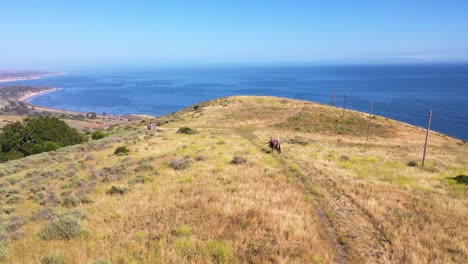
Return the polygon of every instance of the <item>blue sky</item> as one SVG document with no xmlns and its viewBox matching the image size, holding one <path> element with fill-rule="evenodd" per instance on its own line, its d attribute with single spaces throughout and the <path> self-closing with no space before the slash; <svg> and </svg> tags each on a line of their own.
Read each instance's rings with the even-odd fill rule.
<svg viewBox="0 0 468 264">
<path fill-rule="evenodd" d="M 137 65 L 283 64 L 421 62 L 433 62 L 468 61 L 468 1 L 447 0 L 375 1 L 340 1 L 284 0 L 188 1 L 173 0 L 169 1 L 86 1 L 15 0 L 0 2 L 0 69 L 36 69 L 51 68 L 58 69 L 76 66 Z"/>
</svg>

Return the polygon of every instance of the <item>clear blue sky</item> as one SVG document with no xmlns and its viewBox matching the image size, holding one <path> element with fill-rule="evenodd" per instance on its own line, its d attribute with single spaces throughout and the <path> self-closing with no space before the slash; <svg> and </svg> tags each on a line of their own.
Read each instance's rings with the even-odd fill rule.
<svg viewBox="0 0 468 264">
<path fill-rule="evenodd" d="M 323 1 L 301 0 L 251 0 L 215 1 L 193 0 L 144 1 L 30 0 L 4 0 L 0 4 L 0 69 L 19 69 L 66 68 L 75 65 L 174 65 L 197 64 L 340 63 L 393 62 L 398 61 L 425 62 L 468 61 L 468 0 L 424 0 Z"/>
</svg>

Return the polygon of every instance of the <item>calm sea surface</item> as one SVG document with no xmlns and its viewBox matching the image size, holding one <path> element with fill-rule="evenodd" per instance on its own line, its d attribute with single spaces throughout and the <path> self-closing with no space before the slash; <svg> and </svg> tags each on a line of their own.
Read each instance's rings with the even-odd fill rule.
<svg viewBox="0 0 468 264">
<path fill-rule="evenodd" d="M 80 111 L 104 112 L 114 114 L 140 114 L 163 115 L 206 100 L 229 95 L 269 95 L 308 100 L 323 103 L 329 103 L 331 93 L 335 88 L 336 96 L 336 106 L 342 107 L 345 91 L 347 95 L 346 108 L 369 112 L 370 99 L 374 99 L 374 113 L 423 127 L 427 125 L 428 110 L 433 110 L 432 128 L 437 131 L 468 140 L 468 65 L 393 65 L 388 66 L 265 67 L 177 69 L 129 70 L 119 70 L 104 72 L 72 72 L 65 75 L 45 78 L 38 80 L 11 82 L 4 85 L 45 85 L 63 88 L 63 90 L 32 99 L 32 103 L 43 106 Z"/>
</svg>

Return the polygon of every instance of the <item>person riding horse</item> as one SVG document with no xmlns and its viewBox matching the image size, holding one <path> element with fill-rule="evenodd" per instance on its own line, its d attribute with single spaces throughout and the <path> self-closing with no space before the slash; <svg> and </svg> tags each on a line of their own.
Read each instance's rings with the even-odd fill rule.
<svg viewBox="0 0 468 264">
<path fill-rule="evenodd" d="M 275 150 L 279 153 L 281 153 L 281 144 L 280 146 L 281 141 L 279 137 L 275 140 L 273 136 L 269 142 L 269 148 L 270 146 L 271 150 Z"/>
</svg>

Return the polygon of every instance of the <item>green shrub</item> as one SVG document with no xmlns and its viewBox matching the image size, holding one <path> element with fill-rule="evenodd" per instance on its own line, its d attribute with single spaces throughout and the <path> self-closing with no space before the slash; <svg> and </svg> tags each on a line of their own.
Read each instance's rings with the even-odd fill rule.
<svg viewBox="0 0 468 264">
<path fill-rule="evenodd" d="M 114 152 L 115 155 L 126 155 L 130 152 L 129 149 L 128 150 L 126 146 L 119 146 L 119 148 L 118 146 Z"/>
<path fill-rule="evenodd" d="M 233 258 L 233 252 L 230 246 L 223 241 L 221 241 L 215 240 L 217 241 L 212 241 L 208 243 L 205 247 L 205 253 L 209 255 L 213 260 L 214 262 L 218 263 L 222 263 L 231 262 Z"/>
<path fill-rule="evenodd" d="M 98 130 L 96 131 L 91 134 L 91 138 L 94 140 L 102 139 L 102 138 L 106 137 L 106 133 L 105 132 L 101 130 Z"/>
<path fill-rule="evenodd" d="M 69 215 L 64 215 L 54 220 L 41 229 L 39 233 L 39 237 L 44 240 L 69 240 L 78 237 L 83 231 L 79 219 L 73 216 Z"/>
<path fill-rule="evenodd" d="M 12 207 L 7 207 L 9 208 L 3 208 L 3 212 L 8 215 L 9 215 L 15 211 L 16 209 Z"/>
<path fill-rule="evenodd" d="M 188 127 L 182 127 L 178 129 L 177 133 L 182 134 L 195 134 L 196 132 L 196 131 Z"/>
<path fill-rule="evenodd" d="M 7 256 L 6 250 L 5 248 L 4 241 L 1 241 L 0 239 L 0 261 L 5 259 Z"/>
<path fill-rule="evenodd" d="M 63 264 L 65 263 L 64 258 L 62 255 L 51 254 L 51 255 L 46 256 L 41 259 L 41 264 Z"/>
<path fill-rule="evenodd" d="M 468 185 L 468 176 L 464 175 L 459 175 L 455 177 L 454 176 L 454 180 L 458 182 L 457 183 L 461 184 Z"/>
<path fill-rule="evenodd" d="M 237 164 L 235 165 L 245 163 L 247 161 L 244 157 L 238 156 L 234 156 L 232 160 L 231 161 L 232 164 Z"/>
<path fill-rule="evenodd" d="M 16 184 L 17 180 L 16 178 L 12 176 L 13 177 L 10 177 L 6 178 L 6 181 L 12 185 Z"/>
<path fill-rule="evenodd" d="M 0 162 L 18 158 L 47 151 L 55 150 L 60 147 L 78 144 L 86 141 L 86 138 L 75 129 L 70 127 L 64 122 L 54 117 L 44 116 L 46 117 L 30 117 L 25 119 L 23 123 L 17 122 L 4 126 L 0 135 Z"/>
<path fill-rule="evenodd" d="M 173 230 L 173 232 L 172 232 L 175 236 L 182 237 L 191 235 L 193 232 L 193 228 L 190 226 L 181 226 Z"/>
<path fill-rule="evenodd" d="M 136 177 L 129 181 L 128 184 L 131 185 L 139 184 L 144 183 L 149 181 L 149 179 L 143 176 L 136 176 Z"/>
<path fill-rule="evenodd" d="M 111 264 L 111 262 L 107 260 L 97 260 L 92 264 Z"/>
<path fill-rule="evenodd" d="M 193 241 L 186 237 L 184 237 L 177 239 L 175 242 L 175 248 L 178 253 L 182 256 L 186 257 L 187 258 L 191 258 L 196 255 L 197 249 L 195 244 Z"/>
<path fill-rule="evenodd" d="M 117 195 L 122 195 L 126 193 L 128 190 L 125 188 L 116 186 L 112 186 L 110 190 L 107 191 L 107 194 L 114 195 L 119 194 Z"/>
<path fill-rule="evenodd" d="M 52 151 L 57 149 L 61 147 L 60 146 L 59 143 L 53 142 L 41 142 L 43 143 L 39 143 L 33 146 L 30 151 L 30 154 L 38 154 L 44 152 Z"/>
<path fill-rule="evenodd" d="M 89 196 L 85 195 L 82 196 L 78 198 L 78 199 L 80 203 L 85 204 L 90 204 L 94 202 Z"/>
<path fill-rule="evenodd" d="M 66 196 L 65 198 L 64 196 L 64 199 L 62 203 L 62 206 L 69 208 L 76 207 L 78 202 L 75 198 L 70 196 Z"/>
<path fill-rule="evenodd" d="M 21 200 L 22 196 L 21 198 L 21 195 L 17 194 L 12 194 L 14 195 L 9 196 L 7 200 L 7 204 L 12 204 L 16 203 Z"/>
<path fill-rule="evenodd" d="M 193 163 L 193 159 L 189 158 L 184 158 L 182 159 L 177 159 L 170 162 L 170 165 L 173 169 L 178 170 L 182 170 L 187 168 Z"/>
</svg>

